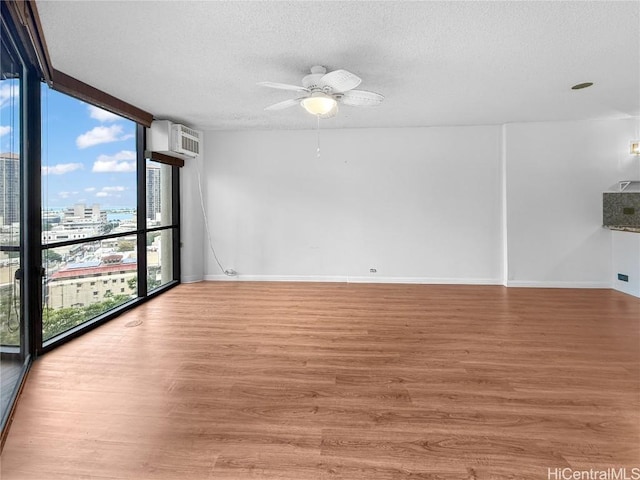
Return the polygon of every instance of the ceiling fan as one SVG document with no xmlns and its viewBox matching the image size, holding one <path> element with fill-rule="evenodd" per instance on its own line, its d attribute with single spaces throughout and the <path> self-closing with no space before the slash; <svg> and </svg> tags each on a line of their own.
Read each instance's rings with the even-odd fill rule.
<svg viewBox="0 0 640 480">
<path fill-rule="evenodd" d="M 271 82 L 259 82 L 258 85 L 272 88 L 295 91 L 301 93 L 299 97 L 287 100 L 268 106 L 264 110 L 279 110 L 288 108 L 299 104 L 308 112 L 321 118 L 330 118 L 336 115 L 338 111 L 338 103 L 350 106 L 373 106 L 378 105 L 384 100 L 384 96 L 378 93 L 362 90 L 354 90 L 363 81 L 354 74 L 342 69 L 337 70 L 327 73 L 326 68 L 321 66 L 314 66 L 310 69 L 311 73 L 302 78 L 302 86 Z"/>
</svg>

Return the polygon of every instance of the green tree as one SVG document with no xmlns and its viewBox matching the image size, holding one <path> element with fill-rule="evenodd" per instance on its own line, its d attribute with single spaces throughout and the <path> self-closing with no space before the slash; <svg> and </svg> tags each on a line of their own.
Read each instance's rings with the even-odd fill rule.
<svg viewBox="0 0 640 480">
<path fill-rule="evenodd" d="M 11 286 L 0 287 L 0 345 L 19 345 L 20 330 L 19 326 L 20 306 L 19 297 L 15 296 Z"/>
<path fill-rule="evenodd" d="M 94 303 L 90 305 L 82 307 L 70 307 L 55 309 L 45 307 L 43 310 L 43 337 L 45 340 L 53 337 L 68 330 L 131 300 L 130 296 L 124 295 L 115 295 L 101 302 Z"/>
<path fill-rule="evenodd" d="M 115 228 L 118 226 L 118 223 L 114 222 L 110 222 L 103 224 L 102 229 L 104 234 L 108 234 L 109 233 Z"/>
<path fill-rule="evenodd" d="M 134 250 L 135 244 L 133 241 L 123 240 L 119 242 L 118 243 L 117 251 L 119 252 L 123 252 L 130 251 Z"/>
<path fill-rule="evenodd" d="M 147 288 L 149 291 L 161 285 L 161 281 L 160 280 L 156 280 L 155 277 L 147 275 Z M 127 280 L 128 287 L 134 291 L 137 291 L 137 277 L 133 277 Z"/>
<path fill-rule="evenodd" d="M 154 277 L 148 276 L 147 279 L 147 287 L 149 291 L 161 285 L 161 281 L 160 280 L 156 280 Z"/>
<path fill-rule="evenodd" d="M 61 262 L 63 257 L 51 249 L 46 249 L 48 250 L 44 250 L 43 255 L 45 262 L 50 263 L 57 262 Z"/>
<path fill-rule="evenodd" d="M 151 246 L 156 238 L 161 235 L 160 232 L 153 232 L 147 234 L 147 246 Z"/>
</svg>

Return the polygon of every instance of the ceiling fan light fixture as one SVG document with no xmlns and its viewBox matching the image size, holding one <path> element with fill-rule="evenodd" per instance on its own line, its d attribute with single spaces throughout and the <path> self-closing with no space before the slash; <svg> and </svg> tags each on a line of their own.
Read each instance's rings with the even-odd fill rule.
<svg viewBox="0 0 640 480">
<path fill-rule="evenodd" d="M 332 111 L 336 107 L 337 103 L 334 98 L 321 92 L 314 92 L 312 95 L 306 98 L 302 99 L 300 103 L 305 110 L 310 113 L 317 116 L 325 115 Z"/>
</svg>

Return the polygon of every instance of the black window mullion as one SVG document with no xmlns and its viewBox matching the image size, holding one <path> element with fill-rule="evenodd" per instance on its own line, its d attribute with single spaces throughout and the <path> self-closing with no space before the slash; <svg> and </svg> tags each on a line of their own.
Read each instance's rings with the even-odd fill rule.
<svg viewBox="0 0 640 480">
<path fill-rule="evenodd" d="M 175 226 L 172 235 L 173 275 L 173 279 L 179 281 L 181 277 L 181 270 L 180 266 L 181 258 L 180 218 L 180 188 L 179 175 L 180 169 L 175 166 L 172 169 L 172 221 Z M 199 159 L 195 159 L 196 162 Z"/>
<path fill-rule="evenodd" d="M 178 227 L 174 224 L 168 224 L 170 225 L 165 225 L 149 228 L 146 229 L 146 233 L 151 233 L 169 229 Z"/>
<path fill-rule="evenodd" d="M 114 238 L 118 238 L 141 233 L 139 230 L 130 230 L 132 231 L 118 232 L 120 233 L 102 235 L 98 236 L 94 236 L 71 240 L 59 241 L 43 244 L 42 247 L 43 250 L 56 248 L 80 244 L 89 243 L 97 241 L 106 240 Z"/>
<path fill-rule="evenodd" d="M 24 89 L 21 93 L 23 113 L 23 149 L 24 155 L 22 163 L 21 196 L 23 198 L 22 225 L 23 258 L 22 262 L 23 314 L 23 322 L 29 326 L 29 352 L 36 355 L 42 353 L 42 273 L 41 236 L 42 227 L 41 220 L 41 112 L 40 79 L 36 71 L 32 69 L 27 69 L 24 81 Z"/>
<path fill-rule="evenodd" d="M 145 138 L 145 127 L 138 123 L 136 132 L 137 146 L 137 226 L 138 231 L 137 236 L 137 254 L 138 278 L 137 282 L 138 290 L 138 297 L 147 297 L 147 272 L 146 239 L 147 235 L 146 230 L 146 179 Z"/>
</svg>

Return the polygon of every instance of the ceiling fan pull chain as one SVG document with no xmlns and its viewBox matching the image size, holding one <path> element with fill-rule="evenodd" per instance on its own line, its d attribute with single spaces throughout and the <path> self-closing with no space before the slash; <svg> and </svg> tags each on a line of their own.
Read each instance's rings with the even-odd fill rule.
<svg viewBox="0 0 640 480">
<path fill-rule="evenodd" d="M 317 158 L 320 158 L 320 116 L 318 115 L 316 115 L 317 119 Z"/>
</svg>

